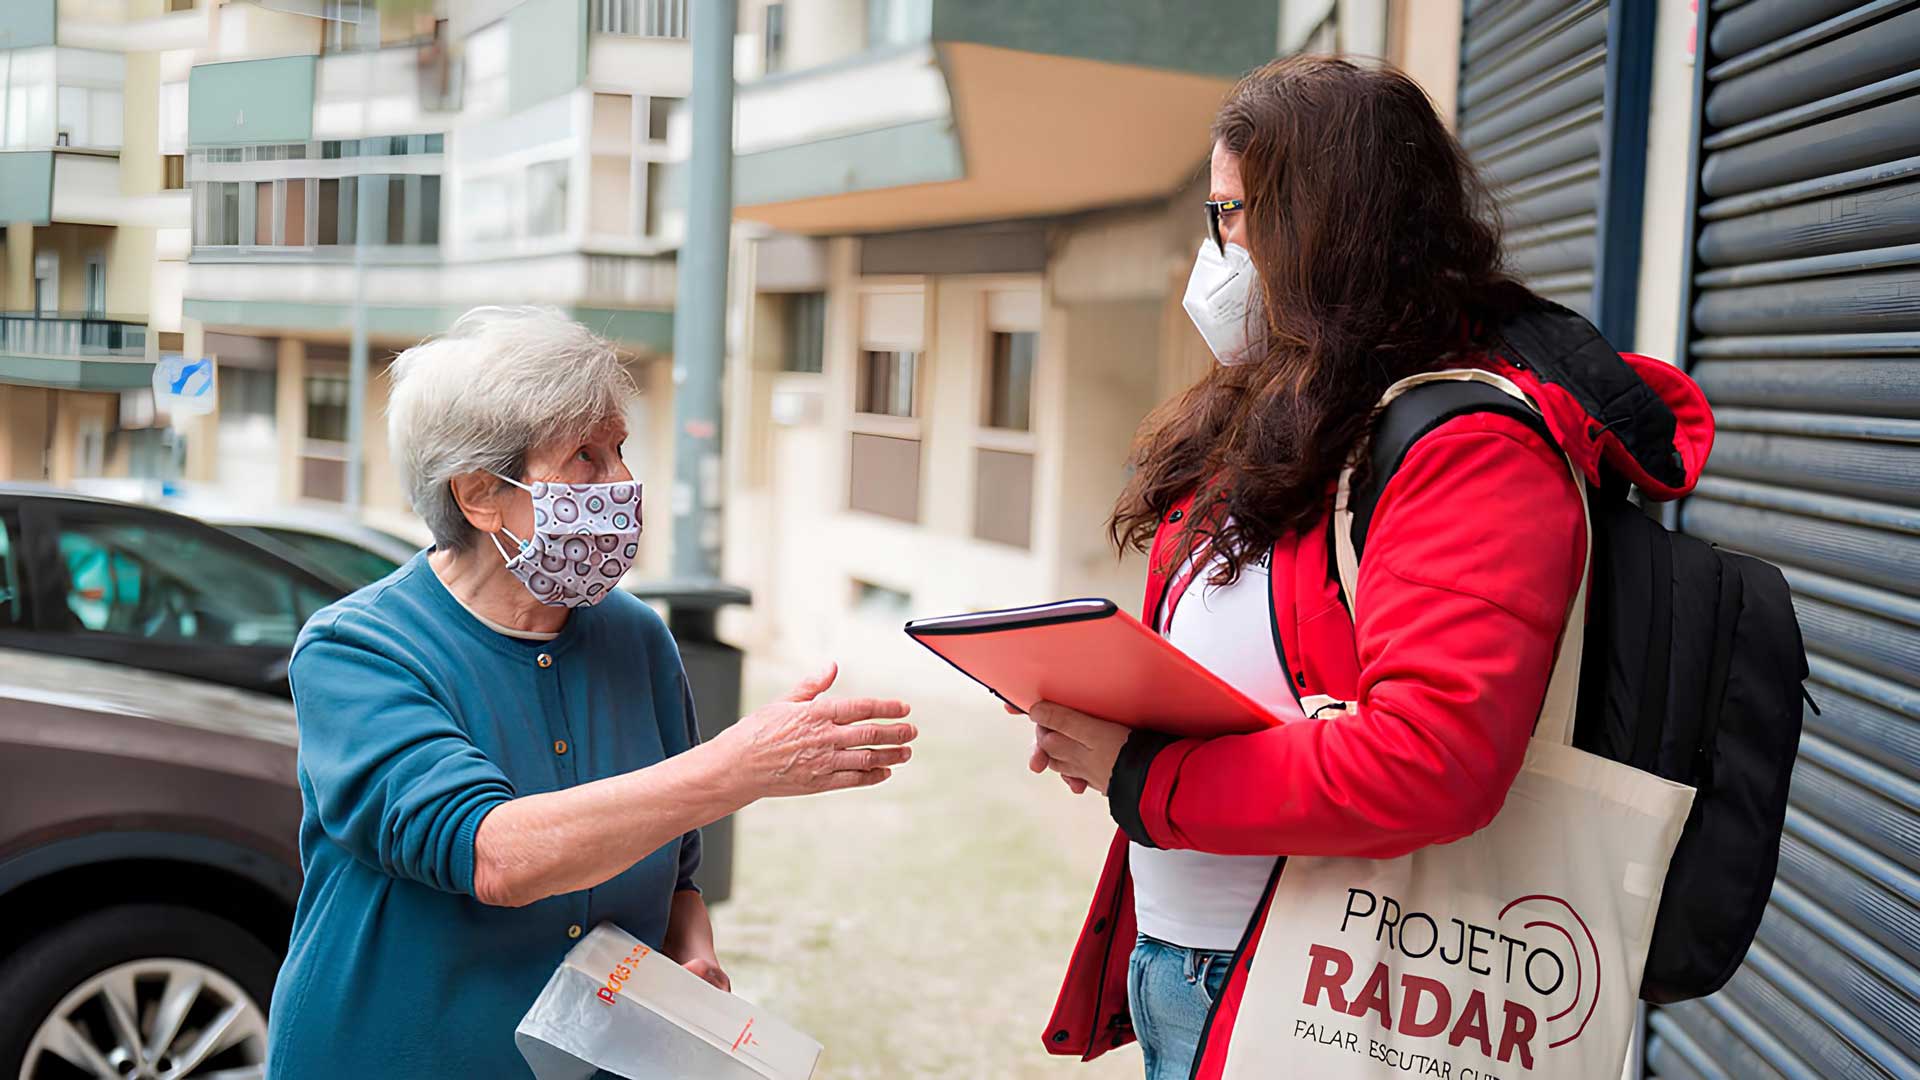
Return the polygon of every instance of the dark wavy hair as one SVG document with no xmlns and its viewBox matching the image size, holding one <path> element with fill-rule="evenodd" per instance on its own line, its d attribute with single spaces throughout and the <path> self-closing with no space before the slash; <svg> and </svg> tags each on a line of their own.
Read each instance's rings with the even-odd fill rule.
<svg viewBox="0 0 1920 1080">
<path fill-rule="evenodd" d="M 1238 157 L 1244 188 L 1247 247 L 1258 273 L 1263 324 L 1250 333 L 1258 360 L 1235 366 L 1216 365 L 1192 387 L 1148 415 L 1135 439 L 1131 474 L 1108 524 L 1116 548 L 1146 550 L 1157 527 L 1181 497 L 1198 492 L 1176 566 L 1203 541 L 1226 561 L 1214 580 L 1227 584 L 1282 536 L 1322 521 L 1340 469 L 1371 434 L 1378 398 L 1395 380 L 1444 365 L 1449 354 L 1476 347 L 1477 325 L 1528 302 L 1532 295 L 1502 268 L 1501 237 L 1486 189 L 1419 85 L 1400 72 L 1314 55 L 1275 60 L 1243 78 L 1227 97 L 1213 125 L 1214 139 Z"/>
</svg>

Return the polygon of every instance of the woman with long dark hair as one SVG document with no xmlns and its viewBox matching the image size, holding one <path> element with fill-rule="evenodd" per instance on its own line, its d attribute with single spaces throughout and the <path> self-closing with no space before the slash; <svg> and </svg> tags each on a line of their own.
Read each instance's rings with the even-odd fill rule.
<svg viewBox="0 0 1920 1080">
<path fill-rule="evenodd" d="M 1151 552 L 1143 620 L 1285 722 L 1256 734 L 1179 739 L 1124 728 L 1050 703 L 1035 706 L 1034 771 L 1059 771 L 1071 789 L 1104 792 L 1120 831 L 1045 1041 L 1049 1051 L 1092 1057 L 1138 1036 L 1149 1080 L 1221 1075 L 1236 1025 L 1257 1024 L 1261 1005 L 1243 992 L 1272 889 L 1288 856 L 1392 857 L 1478 831 L 1498 812 L 1521 765 L 1587 553 L 1582 494 L 1569 475 L 1569 459 L 1592 485 L 1625 479 L 1655 498 L 1681 494 L 1696 478 L 1712 434 L 1702 398 L 1686 377 L 1656 361 L 1616 355 L 1580 316 L 1540 300 L 1503 269 L 1500 236 L 1480 181 L 1420 88 L 1404 75 L 1317 56 L 1269 63 L 1235 87 L 1215 120 L 1206 228 L 1184 305 L 1221 363 L 1145 420 L 1110 528 L 1116 546 Z M 1497 412 L 1467 412 L 1424 432 L 1393 470 L 1372 511 L 1353 599 L 1340 589 L 1330 515 L 1341 470 L 1352 464 L 1356 491 L 1373 479 L 1367 451 L 1383 392 L 1404 377 L 1444 368 L 1484 368 L 1518 385 L 1540 411 L 1540 425 Z M 1644 396 L 1645 427 L 1596 422 L 1607 394 Z M 1552 364 L 1536 365 L 1513 346 L 1519 328 L 1552 345 Z"/>
</svg>

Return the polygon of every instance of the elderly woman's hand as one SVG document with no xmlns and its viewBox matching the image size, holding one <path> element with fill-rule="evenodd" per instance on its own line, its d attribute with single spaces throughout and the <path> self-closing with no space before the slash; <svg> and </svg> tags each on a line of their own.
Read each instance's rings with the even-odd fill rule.
<svg viewBox="0 0 1920 1080">
<path fill-rule="evenodd" d="M 908 744 L 918 733 L 909 723 L 868 723 L 874 720 L 896 720 L 907 716 L 910 708 L 902 701 L 878 699 L 821 699 L 837 676 L 837 665 L 831 665 L 799 684 L 786 698 L 763 706 L 715 738 L 714 743 L 725 747 L 733 765 L 763 797 L 799 795 L 877 784 L 889 777 L 892 767 L 905 763 L 912 754 Z"/>
</svg>

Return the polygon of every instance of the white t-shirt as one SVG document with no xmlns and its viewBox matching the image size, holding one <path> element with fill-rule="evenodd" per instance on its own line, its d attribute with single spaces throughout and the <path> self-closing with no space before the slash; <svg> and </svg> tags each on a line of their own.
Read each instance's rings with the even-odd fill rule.
<svg viewBox="0 0 1920 1080">
<path fill-rule="evenodd" d="M 1129 849 L 1138 932 L 1181 947 L 1214 951 L 1236 950 L 1275 866 L 1275 856 L 1228 856 L 1185 850 L 1165 850 L 1134 844 Z M 1270 573 L 1266 558 L 1245 567 L 1234 583 L 1221 588 L 1207 583 L 1215 565 L 1191 577 L 1164 633 L 1170 643 L 1283 720 L 1303 716 L 1272 633 Z"/>
</svg>

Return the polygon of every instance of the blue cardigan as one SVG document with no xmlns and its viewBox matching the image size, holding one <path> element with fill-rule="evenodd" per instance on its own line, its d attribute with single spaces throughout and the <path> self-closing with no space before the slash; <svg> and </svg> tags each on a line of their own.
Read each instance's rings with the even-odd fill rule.
<svg viewBox="0 0 1920 1080">
<path fill-rule="evenodd" d="M 475 833 L 488 811 L 516 796 L 552 791 L 650 766 L 697 743 L 693 706 L 676 647 L 659 616 L 640 600 L 617 591 L 596 607 L 575 609 L 553 642 L 522 641 L 488 629 L 453 599 L 421 554 L 388 577 L 315 614 L 296 642 L 290 673 L 300 730 L 298 776 L 304 803 L 300 845 L 304 876 L 288 954 L 273 995 L 267 1073 L 272 1079 L 530 1076 L 512 1041 L 512 1031 L 580 932 L 608 919 L 657 948 L 663 941 L 674 891 L 689 888 L 700 850 L 697 831 L 677 839 L 601 886 L 512 908 L 483 905 L 473 897 Z"/>
</svg>

